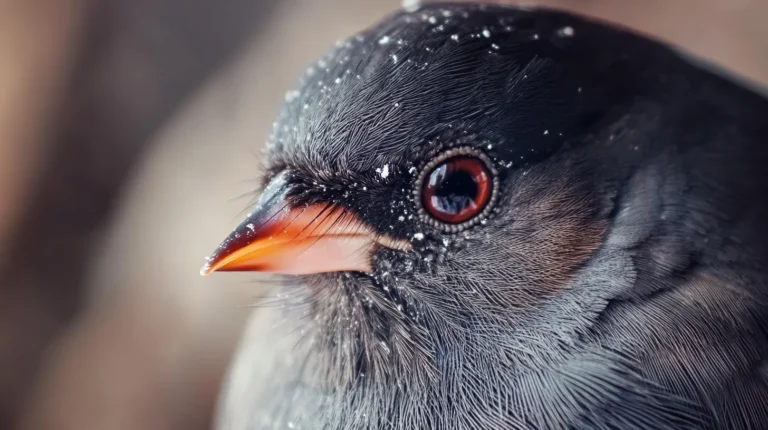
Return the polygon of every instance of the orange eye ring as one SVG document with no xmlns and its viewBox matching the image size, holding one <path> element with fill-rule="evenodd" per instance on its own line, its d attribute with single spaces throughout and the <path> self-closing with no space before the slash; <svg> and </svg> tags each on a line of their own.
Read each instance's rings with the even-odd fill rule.
<svg viewBox="0 0 768 430">
<path fill-rule="evenodd" d="M 498 187 L 498 174 L 490 160 L 486 155 L 472 148 L 454 148 L 438 156 L 424 167 L 416 182 L 414 191 L 421 220 L 449 232 L 459 232 L 480 222 L 488 216 L 497 197 Z"/>
</svg>

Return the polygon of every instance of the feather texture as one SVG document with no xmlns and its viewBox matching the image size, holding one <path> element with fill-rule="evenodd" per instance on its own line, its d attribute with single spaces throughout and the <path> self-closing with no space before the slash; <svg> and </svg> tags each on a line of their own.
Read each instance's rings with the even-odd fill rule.
<svg viewBox="0 0 768 430">
<path fill-rule="evenodd" d="M 287 428 L 322 429 L 661 429 L 768 428 L 768 308 L 766 232 L 768 100 L 691 64 L 661 44 L 566 13 L 487 6 L 429 5 L 414 13 L 400 13 L 340 45 L 310 68 L 295 91 L 290 93 L 269 142 L 268 158 L 271 174 L 287 171 L 295 204 L 322 202 L 340 205 L 383 234 L 412 241 L 413 251 L 377 250 L 373 274 L 337 273 L 286 279 L 280 291 L 282 307 L 261 310 L 256 318 L 279 323 L 268 333 L 252 332 L 246 339 L 223 402 L 220 427 L 233 430 Z M 500 174 L 499 200 L 489 219 L 465 232 L 452 235 L 420 222 L 412 195 L 415 173 L 437 153 L 455 145 L 468 145 L 489 155 Z M 387 176 L 375 171 L 387 165 Z"/>
</svg>

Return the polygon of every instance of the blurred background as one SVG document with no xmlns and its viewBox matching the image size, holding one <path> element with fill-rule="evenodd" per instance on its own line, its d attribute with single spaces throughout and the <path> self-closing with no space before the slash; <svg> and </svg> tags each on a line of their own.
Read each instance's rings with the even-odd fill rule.
<svg viewBox="0 0 768 430">
<path fill-rule="evenodd" d="M 255 305 L 268 291 L 253 274 L 231 274 L 202 278 L 198 273 L 203 259 L 239 221 L 251 198 L 260 167 L 259 153 L 281 101 L 308 64 L 336 41 L 374 23 L 402 6 L 397 0 L 0 0 L 0 429 L 210 429 L 220 383 Z M 768 88 L 768 0 L 650 0 L 639 2 L 604 0 L 524 1 L 566 8 L 625 25 L 675 44 L 756 87 Z"/>
</svg>

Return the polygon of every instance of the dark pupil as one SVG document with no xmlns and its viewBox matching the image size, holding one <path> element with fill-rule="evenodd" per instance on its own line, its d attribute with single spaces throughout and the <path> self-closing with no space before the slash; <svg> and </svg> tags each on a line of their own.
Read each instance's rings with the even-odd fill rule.
<svg viewBox="0 0 768 430">
<path fill-rule="evenodd" d="M 451 171 L 446 164 L 434 170 L 430 179 L 431 184 L 436 185 L 434 196 L 432 198 L 432 204 L 436 210 L 444 213 L 457 214 L 473 204 L 478 195 L 479 191 L 478 185 L 471 174 L 465 170 Z"/>
</svg>

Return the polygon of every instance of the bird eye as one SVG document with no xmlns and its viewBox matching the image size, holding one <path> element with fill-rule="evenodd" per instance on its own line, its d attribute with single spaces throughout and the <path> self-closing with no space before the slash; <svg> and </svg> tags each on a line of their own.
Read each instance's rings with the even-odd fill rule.
<svg viewBox="0 0 768 430">
<path fill-rule="evenodd" d="M 447 152 L 438 157 L 427 165 L 420 176 L 415 191 L 419 204 L 419 212 L 423 220 L 448 231 L 455 232 L 471 226 L 478 222 L 486 215 L 495 197 L 497 176 L 490 161 L 485 155 L 470 148 L 459 148 Z"/>
</svg>

